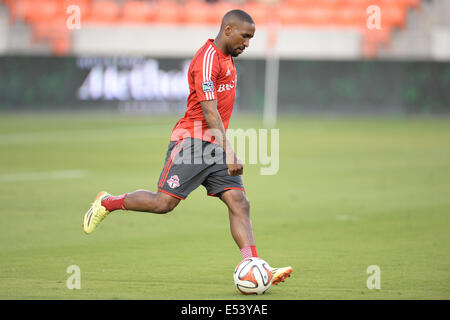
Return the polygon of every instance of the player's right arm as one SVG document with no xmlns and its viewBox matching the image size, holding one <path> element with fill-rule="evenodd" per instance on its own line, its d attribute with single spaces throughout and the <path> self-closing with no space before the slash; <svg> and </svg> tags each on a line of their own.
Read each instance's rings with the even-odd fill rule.
<svg viewBox="0 0 450 320">
<path fill-rule="evenodd" d="M 221 118 L 219 113 L 217 109 L 217 100 L 205 100 L 200 102 L 205 120 L 209 128 L 211 133 L 214 137 L 216 142 L 221 146 L 224 151 L 226 155 L 226 161 L 228 168 L 228 174 L 232 176 L 239 175 L 243 174 L 243 166 L 241 162 L 236 155 L 229 140 L 227 139 L 225 129 Z"/>
</svg>

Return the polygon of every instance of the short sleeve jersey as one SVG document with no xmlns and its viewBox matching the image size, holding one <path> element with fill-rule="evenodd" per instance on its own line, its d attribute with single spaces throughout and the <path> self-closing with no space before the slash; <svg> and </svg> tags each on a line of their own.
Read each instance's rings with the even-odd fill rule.
<svg viewBox="0 0 450 320">
<path fill-rule="evenodd" d="M 205 120 L 200 102 L 208 100 L 217 100 L 217 108 L 222 120 L 225 130 L 227 130 L 233 108 L 235 97 L 235 90 L 237 82 L 236 71 L 233 59 L 231 55 L 226 55 L 219 50 L 215 45 L 213 39 L 209 39 L 196 53 L 190 64 L 188 71 L 189 95 L 187 101 L 187 108 L 184 117 L 179 120 L 173 129 L 171 137 L 172 142 L 184 137 L 198 138 L 206 141 L 215 143 L 214 138 L 208 132 L 209 128 Z"/>
</svg>

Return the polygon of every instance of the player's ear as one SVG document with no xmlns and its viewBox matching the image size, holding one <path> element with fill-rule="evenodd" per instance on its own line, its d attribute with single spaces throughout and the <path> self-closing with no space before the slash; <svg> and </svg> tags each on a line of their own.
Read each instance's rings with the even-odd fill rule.
<svg viewBox="0 0 450 320">
<path fill-rule="evenodd" d="M 233 30 L 232 31 L 232 26 L 228 24 L 229 25 L 226 25 L 224 30 L 224 34 L 228 37 L 231 35 Z"/>
</svg>

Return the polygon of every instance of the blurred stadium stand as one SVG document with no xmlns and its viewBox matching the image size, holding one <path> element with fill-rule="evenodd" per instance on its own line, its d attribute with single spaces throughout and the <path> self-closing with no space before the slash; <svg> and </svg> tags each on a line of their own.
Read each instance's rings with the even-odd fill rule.
<svg viewBox="0 0 450 320">
<path fill-rule="evenodd" d="M 450 114 L 450 0 L 182 0 L 0 0 L 0 111 L 41 110 L 107 110 L 128 113 L 183 114 L 189 91 L 185 80 L 188 66 L 193 54 L 207 39 L 216 37 L 223 14 L 234 8 L 242 8 L 252 15 L 256 23 L 256 33 L 245 53 L 236 60 L 239 86 L 236 95 L 235 111 L 267 115 L 267 123 L 275 121 L 277 113 L 362 114 Z M 380 28 L 368 28 L 373 7 L 380 11 Z M 75 22 L 73 8 L 80 11 L 80 28 L 69 28 Z"/>
<path fill-rule="evenodd" d="M 144 1 L 132 0 L 0 0 L 0 53 L 9 54 L 75 55 L 88 54 L 136 54 L 159 55 L 164 54 L 188 56 L 203 43 L 205 38 L 215 36 L 223 13 L 234 8 L 242 8 L 253 16 L 257 25 L 257 35 L 244 58 L 256 58 L 264 56 L 267 44 L 268 30 L 278 28 L 277 50 L 281 58 L 335 58 L 340 59 L 371 58 L 416 58 L 450 60 L 450 13 L 448 1 L 438 0 L 431 1 L 409 0 L 315 0 L 215 1 L 187 0 L 183 1 L 167 0 Z M 79 6 L 81 13 L 81 29 L 69 30 L 66 26 L 68 15 L 67 8 L 70 4 Z M 366 25 L 368 16 L 367 9 L 370 5 L 377 5 L 381 10 L 381 29 L 369 30 Z"/>
</svg>

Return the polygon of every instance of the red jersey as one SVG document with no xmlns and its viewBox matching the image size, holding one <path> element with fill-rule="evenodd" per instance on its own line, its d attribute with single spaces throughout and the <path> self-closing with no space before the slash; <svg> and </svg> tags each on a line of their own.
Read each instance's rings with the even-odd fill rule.
<svg viewBox="0 0 450 320">
<path fill-rule="evenodd" d="M 171 137 L 171 141 L 177 140 L 181 137 L 199 138 L 205 141 L 216 143 L 211 135 L 205 134 L 209 128 L 205 120 L 200 102 L 207 100 L 217 100 L 217 108 L 223 123 L 225 130 L 227 130 L 233 108 L 235 97 L 235 89 L 237 81 L 235 65 L 231 55 L 226 55 L 219 50 L 213 42 L 213 39 L 209 39 L 196 53 L 190 64 L 188 72 L 189 94 L 187 101 L 187 109 L 183 118 L 179 120 L 173 129 Z"/>
</svg>

